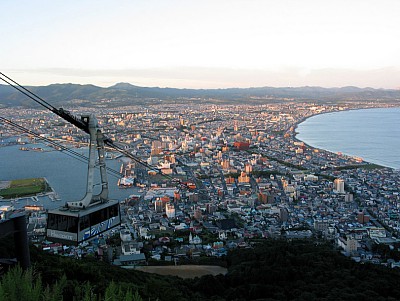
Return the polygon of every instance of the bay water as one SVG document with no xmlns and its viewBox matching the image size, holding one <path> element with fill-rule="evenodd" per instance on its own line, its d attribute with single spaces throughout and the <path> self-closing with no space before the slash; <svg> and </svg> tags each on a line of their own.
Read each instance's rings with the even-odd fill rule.
<svg viewBox="0 0 400 301">
<path fill-rule="evenodd" d="M 371 109 L 352 110 L 322 114 L 311 117 L 298 125 L 296 138 L 311 146 L 337 153 L 340 152 L 347 155 L 360 157 L 365 161 L 400 170 L 400 108 L 375 108 Z"/>
<path fill-rule="evenodd" d="M 38 178 L 46 178 L 49 184 L 62 200 L 51 202 L 48 198 L 41 197 L 40 200 L 46 208 L 51 209 L 61 206 L 67 201 L 78 201 L 85 195 L 87 174 L 87 163 L 84 163 L 67 155 L 63 152 L 55 151 L 24 151 L 20 150 L 21 145 L 14 145 L 10 146 L 0 147 L 0 181 L 6 181 L 15 179 Z M 135 188 L 120 189 L 117 184 L 119 178 L 108 174 L 109 188 L 109 195 L 110 199 L 124 200 L 130 195 L 138 191 Z M 119 171 L 122 163 L 120 160 L 106 160 L 107 167 Z M 72 149 L 83 155 L 88 156 L 88 148 Z M 43 147 L 42 143 L 41 144 L 25 145 L 22 147 Z M 94 183 L 101 183 L 98 175 Z M 98 194 L 100 186 L 93 191 Z M 99 174 L 96 170 L 95 174 Z M 30 205 L 35 204 L 31 202 Z"/>
</svg>

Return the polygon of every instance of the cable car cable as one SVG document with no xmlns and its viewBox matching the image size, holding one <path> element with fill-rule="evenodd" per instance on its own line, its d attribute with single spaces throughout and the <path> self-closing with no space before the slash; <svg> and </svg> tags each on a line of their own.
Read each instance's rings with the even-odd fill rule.
<svg viewBox="0 0 400 301">
<path fill-rule="evenodd" d="M 52 111 L 53 112 L 57 111 L 59 110 L 45 101 L 34 93 L 29 90 L 7 76 L 1 72 L 0 71 L 0 75 L 6 77 L 7 79 L 6 81 L 5 79 L 0 77 L 1 81 L 2 80 L 11 86 L 33 100 L 39 104 Z M 143 165 L 148 168 L 154 170 L 156 170 L 159 174 L 159 170 L 157 170 L 149 165 L 141 161 L 140 159 L 136 158 L 131 154 L 125 151 L 121 148 L 117 146 L 109 138 L 105 141 L 108 146 L 113 148 L 123 153 L 128 156 L 136 162 Z M 11 81 L 12 83 L 9 82 Z M 69 111 L 64 111 L 67 112 Z M 62 117 L 64 116 L 59 116 Z M 71 120 L 66 120 L 69 121 Z"/>
<path fill-rule="evenodd" d="M 76 126 L 87 133 L 89 133 L 89 130 L 86 124 L 85 124 L 75 116 L 68 111 L 62 108 L 58 109 L 53 106 L 34 93 L 32 92 L 1 72 L 0 73 L 0 79 L 2 80 L 23 94 L 54 113 L 70 123 Z M 162 176 L 171 180 L 176 183 L 181 187 L 185 187 L 190 189 L 186 184 L 181 181 L 174 178 L 165 174 L 159 169 L 157 169 L 144 162 L 138 158 L 134 157 L 133 155 L 119 147 L 109 138 L 105 137 L 104 143 L 110 147 L 115 149 L 124 154 L 136 162 L 142 165 L 151 170 L 155 171 Z M 5 77 L 6 79 L 2 78 Z"/>
<path fill-rule="evenodd" d="M 0 77 L 1 81 L 2 80 L 8 84 L 12 87 L 33 100 L 37 103 L 52 111 L 57 109 L 56 108 L 38 96 L 37 95 L 26 88 L 22 86 L 12 79 L 0 71 L 0 75 L 6 78 L 7 79 Z"/>
<path fill-rule="evenodd" d="M 13 122 L 12 121 L 2 117 L 0 117 L 0 121 L 3 125 L 15 127 L 19 129 L 19 131 L 29 134 L 35 137 L 40 140 L 43 140 L 67 152 L 64 154 L 66 154 L 86 164 L 87 164 L 88 160 L 88 158 L 82 154 L 80 154 L 64 146 L 49 139 L 45 137 L 40 136 L 40 135 Z M 112 168 L 106 167 L 108 171 L 115 174 L 115 175 L 111 174 L 114 176 L 118 175 L 119 176 L 123 176 L 122 174 Z"/>
<path fill-rule="evenodd" d="M 86 164 L 87 164 L 88 160 L 88 158 L 82 154 L 80 154 L 60 144 L 38 134 L 22 126 L 17 124 L 10 120 L 0 116 L 0 123 L 6 126 L 10 126 L 14 128 L 16 128 L 21 132 L 31 135 L 39 139 L 47 142 L 58 148 L 62 149 L 62 151 L 65 151 L 65 154 L 82 162 Z M 123 176 L 121 173 L 111 168 L 107 167 L 106 168 L 110 173 L 114 173 L 110 175 L 117 177 L 118 176 Z"/>
</svg>

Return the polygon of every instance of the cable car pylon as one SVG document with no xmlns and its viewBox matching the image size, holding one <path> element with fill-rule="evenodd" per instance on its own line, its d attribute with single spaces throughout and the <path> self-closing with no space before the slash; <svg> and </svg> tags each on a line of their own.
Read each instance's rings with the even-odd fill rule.
<svg viewBox="0 0 400 301">
<path fill-rule="evenodd" d="M 96 117 L 92 114 L 88 115 L 82 115 L 81 119 L 84 124 L 87 124 L 90 136 L 89 151 L 89 157 L 87 178 L 86 193 L 82 200 L 74 202 L 67 202 L 67 208 L 84 209 L 99 203 L 103 203 L 108 201 L 108 185 L 105 160 L 104 139 L 103 135 L 98 125 Z M 101 184 L 101 192 L 97 195 L 93 195 L 94 186 L 94 173 L 96 169 L 96 165 L 99 165 Z M 95 154 L 97 149 L 97 155 Z"/>
<path fill-rule="evenodd" d="M 82 115 L 79 122 L 86 130 L 90 136 L 88 169 L 87 173 L 86 192 L 85 196 L 81 200 L 66 202 L 65 206 L 57 209 L 49 210 L 48 213 L 47 228 L 46 233 L 48 240 L 65 244 L 77 244 L 94 237 L 116 226 L 120 225 L 121 221 L 120 213 L 119 202 L 115 200 L 109 200 L 108 193 L 108 185 L 106 169 L 104 143 L 105 139 L 99 126 L 96 117 L 92 114 L 87 115 Z M 94 195 L 94 176 L 95 170 L 99 170 L 101 181 L 101 190 L 99 194 Z"/>
</svg>

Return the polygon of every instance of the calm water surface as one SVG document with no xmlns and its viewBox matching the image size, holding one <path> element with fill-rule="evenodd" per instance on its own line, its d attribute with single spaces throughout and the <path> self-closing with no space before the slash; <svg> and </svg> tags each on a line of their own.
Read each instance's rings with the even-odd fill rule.
<svg viewBox="0 0 400 301">
<path fill-rule="evenodd" d="M 86 188 L 87 168 L 87 164 L 81 162 L 59 151 L 41 152 L 20 150 L 20 145 L 0 147 L 0 180 L 7 180 L 40 177 L 45 177 L 48 181 L 50 185 L 60 197 L 62 201 L 50 202 L 46 202 L 45 207 L 50 208 L 59 207 L 67 201 L 76 201 L 80 199 L 84 196 Z M 123 200 L 136 191 L 133 188 L 123 189 L 118 188 L 117 184 L 118 178 L 108 174 L 109 188 L 110 190 L 109 195 L 111 199 Z M 117 160 L 106 160 L 107 166 L 117 171 L 120 169 L 121 162 Z M 88 150 L 83 148 L 73 150 L 88 157 Z M 30 147 L 40 147 L 43 145 L 27 145 Z"/>
<path fill-rule="evenodd" d="M 397 169 L 400 169 L 400 108 L 384 108 L 380 109 L 371 109 L 355 110 L 323 114 L 311 117 L 299 125 L 296 130 L 298 133 L 297 138 L 314 147 L 336 152 L 341 152 L 345 154 L 360 157 L 366 161 Z"/>
</svg>

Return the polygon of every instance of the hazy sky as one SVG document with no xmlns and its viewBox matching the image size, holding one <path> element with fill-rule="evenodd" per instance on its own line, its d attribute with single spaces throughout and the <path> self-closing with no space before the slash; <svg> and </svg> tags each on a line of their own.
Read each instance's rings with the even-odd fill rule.
<svg viewBox="0 0 400 301">
<path fill-rule="evenodd" d="M 354 85 L 362 87 L 389 88 L 400 88 L 400 0 L 394 0 L 228 0 L 144 0 L 140 1 L 62 0 L 35 1 L 1 0 L 0 5 L 0 70 L 25 85 L 45 85 L 53 83 L 90 83 L 101 86 L 109 86 L 121 81 L 143 86 L 202 88 L 266 86 L 293 86 L 316 85 L 328 87 Z"/>
</svg>

